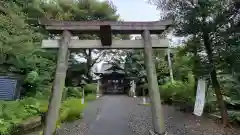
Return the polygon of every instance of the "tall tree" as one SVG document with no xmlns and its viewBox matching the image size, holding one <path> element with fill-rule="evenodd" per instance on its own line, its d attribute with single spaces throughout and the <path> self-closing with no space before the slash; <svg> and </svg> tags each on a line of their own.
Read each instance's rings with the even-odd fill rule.
<svg viewBox="0 0 240 135">
<path fill-rule="evenodd" d="M 220 85 L 217 76 L 217 63 L 221 56 L 222 52 L 226 52 L 225 46 L 230 45 L 225 41 L 231 37 L 229 36 L 224 38 L 220 33 L 227 32 L 233 25 L 234 27 L 236 21 L 237 15 L 236 13 L 238 12 L 235 8 L 234 4 L 230 1 L 226 0 L 201 0 L 196 3 L 191 0 L 182 1 L 178 0 L 177 1 L 173 0 L 166 1 L 162 0 L 151 0 L 156 4 L 166 13 L 166 17 L 170 17 L 168 16 L 174 17 L 175 23 L 175 34 L 182 36 L 192 36 L 197 37 L 205 50 L 205 52 L 207 55 L 208 64 L 212 66 L 209 68 L 209 72 L 213 88 L 214 88 L 219 106 L 221 111 L 222 120 L 224 125 L 227 125 L 228 121 L 228 116 L 226 107 L 223 98 Z M 232 30 L 230 31 L 236 34 L 236 31 Z"/>
<path fill-rule="evenodd" d="M 54 73 L 56 58 L 56 51 L 54 52 L 44 50 L 40 49 L 41 41 L 44 38 L 49 38 L 49 33 L 39 26 L 38 21 L 39 18 L 44 17 L 51 19 L 64 20 L 117 20 L 120 16 L 116 13 L 116 9 L 112 3 L 108 2 L 101 2 L 97 0 L 71 0 L 67 1 L 63 0 L 50 0 L 46 1 L 42 0 L 16 0 L 10 1 L 6 0 L 2 0 L 0 3 L 0 12 L 1 20 L 0 24 L 1 28 L 0 45 L 0 71 L 6 73 L 15 73 L 20 74 L 29 78 L 34 77 L 39 79 L 33 79 L 37 82 L 28 81 L 32 79 L 27 79 L 26 85 L 45 84 L 46 80 L 48 83 L 52 82 L 52 77 L 51 77 Z M 88 68 L 89 70 L 85 73 L 89 75 L 90 68 L 92 65 L 100 60 L 100 55 L 98 60 L 92 56 L 87 58 Z M 96 39 L 99 38 L 95 35 L 78 35 L 80 39 Z M 89 50 L 96 53 L 96 57 L 103 53 L 99 50 Z M 29 88 L 37 89 L 35 87 L 29 86 Z M 93 55 L 93 53 L 86 53 L 90 56 L 89 54 Z M 83 54 L 87 51 L 82 51 Z"/>
</svg>

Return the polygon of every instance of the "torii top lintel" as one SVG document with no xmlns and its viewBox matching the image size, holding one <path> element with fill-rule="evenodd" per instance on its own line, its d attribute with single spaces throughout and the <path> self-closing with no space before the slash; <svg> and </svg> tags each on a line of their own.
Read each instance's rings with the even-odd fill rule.
<svg viewBox="0 0 240 135">
<path fill-rule="evenodd" d="M 160 34 L 170 26 L 172 25 L 172 21 L 171 19 L 167 20 L 156 21 L 148 22 L 133 22 L 113 21 L 61 21 L 45 19 L 40 19 L 38 24 L 45 26 L 45 29 L 49 31 L 51 33 L 59 33 L 59 34 L 64 30 L 68 30 L 72 32 L 73 34 L 76 33 L 84 34 L 99 33 L 100 29 L 100 27 L 108 26 L 111 28 L 111 32 L 114 34 L 141 34 L 143 30 L 149 30 L 151 34 Z"/>
</svg>

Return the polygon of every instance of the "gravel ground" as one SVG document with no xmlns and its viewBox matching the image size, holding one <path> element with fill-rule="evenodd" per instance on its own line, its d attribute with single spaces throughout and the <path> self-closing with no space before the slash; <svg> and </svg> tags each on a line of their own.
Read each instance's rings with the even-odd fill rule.
<svg viewBox="0 0 240 135">
<path fill-rule="evenodd" d="M 125 97 L 119 97 L 117 96 L 113 98 L 120 98 L 122 102 L 115 102 L 118 104 L 113 103 L 108 104 L 109 102 L 109 98 L 111 99 L 114 97 L 104 97 L 93 102 L 90 102 L 84 112 L 84 117 L 82 120 L 78 120 L 74 122 L 68 123 L 63 124 L 60 129 L 57 130 L 57 135 L 93 135 L 89 131 L 94 129 L 88 128 L 93 126 L 95 131 L 98 127 L 100 132 L 109 129 L 106 125 L 109 125 L 106 122 L 113 121 L 106 119 L 108 115 L 107 112 L 110 112 L 109 116 L 113 116 L 112 112 L 117 113 L 113 111 L 108 111 L 110 109 L 114 110 L 115 107 L 118 111 L 123 110 L 122 115 L 119 114 L 115 117 L 120 117 L 126 120 L 116 122 L 116 124 L 124 123 L 128 123 L 129 129 L 133 131 L 139 135 L 149 135 L 148 131 L 152 129 L 151 105 L 140 105 L 141 101 L 141 98 L 134 98 L 136 99 Z M 167 132 L 168 132 L 174 135 L 240 135 L 240 129 L 225 129 L 220 127 L 220 126 L 210 119 L 205 117 L 198 117 L 194 115 L 187 113 L 183 113 L 170 106 L 163 106 L 165 118 L 164 117 Z M 97 114 L 101 116 L 98 122 L 107 124 L 96 126 L 96 120 Z M 124 105 L 124 110 L 123 108 L 119 109 L 119 106 L 121 106 Z M 125 129 L 128 127 L 122 125 Z M 39 135 L 37 134 L 28 134 L 31 135 Z M 122 130 L 117 131 L 122 133 Z M 122 134 L 125 135 L 131 135 L 130 134 Z M 107 108 L 107 110 L 101 110 Z M 110 135 L 115 135 L 114 133 Z"/>
<path fill-rule="evenodd" d="M 166 128 L 167 132 L 168 132 L 174 135 L 240 135 L 240 129 L 225 129 L 221 128 L 218 124 L 214 123 L 211 119 L 203 117 L 198 117 L 188 113 L 183 113 L 179 111 L 175 111 L 177 110 L 172 107 L 168 106 L 163 106 L 164 111 Z M 148 131 L 148 130 L 152 129 L 152 125 L 151 110 L 150 105 L 146 106 L 147 105 L 135 105 L 133 110 L 134 110 L 130 115 L 129 122 L 131 127 L 137 134 L 142 135 L 147 135 Z"/>
</svg>

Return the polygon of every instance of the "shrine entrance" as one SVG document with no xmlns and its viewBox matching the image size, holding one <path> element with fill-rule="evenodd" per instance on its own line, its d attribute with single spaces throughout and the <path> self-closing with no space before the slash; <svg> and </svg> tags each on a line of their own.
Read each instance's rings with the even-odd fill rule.
<svg viewBox="0 0 240 135">
<path fill-rule="evenodd" d="M 42 40 L 42 48 L 49 49 L 58 49 L 58 58 L 53 88 L 48 108 L 45 125 L 43 133 L 45 135 L 52 135 L 55 133 L 57 121 L 59 116 L 59 111 L 61 104 L 62 92 L 65 85 L 65 81 L 67 69 L 68 59 L 70 51 L 77 51 L 81 49 L 144 49 L 144 60 L 147 73 L 148 87 L 150 93 L 153 122 L 153 133 L 151 134 L 161 135 L 165 134 L 165 127 L 164 123 L 161 103 L 159 90 L 156 73 L 155 64 L 153 61 L 152 56 L 153 53 L 152 48 L 168 48 L 168 41 L 164 39 L 151 39 L 151 34 L 161 34 L 172 24 L 172 20 L 164 20 L 152 22 L 122 22 L 100 21 L 60 21 L 43 19 L 39 21 L 40 25 L 43 25 L 47 31 L 48 31 L 52 34 L 62 34 L 62 40 Z M 112 34 L 141 34 L 143 40 L 112 40 Z M 77 40 L 72 38 L 72 36 L 77 36 L 80 34 L 95 34 L 99 35 L 100 40 Z M 96 94 L 100 95 L 102 93 L 99 87 Z M 117 86 L 115 84 L 109 88 Z M 101 76 L 104 78 L 104 75 Z"/>
<path fill-rule="evenodd" d="M 123 68 L 118 65 L 114 64 L 114 65 L 107 63 L 103 63 L 100 70 L 101 70 L 100 72 L 96 73 L 95 74 L 99 77 L 98 82 L 99 82 L 98 86 L 100 91 L 99 92 L 99 93 L 106 94 L 128 94 L 128 92 L 130 88 L 130 82 L 127 75 L 124 70 Z"/>
</svg>

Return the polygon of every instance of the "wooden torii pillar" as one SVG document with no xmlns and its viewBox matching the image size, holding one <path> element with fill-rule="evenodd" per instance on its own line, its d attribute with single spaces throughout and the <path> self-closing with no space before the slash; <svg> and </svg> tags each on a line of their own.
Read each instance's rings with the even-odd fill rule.
<svg viewBox="0 0 240 135">
<path fill-rule="evenodd" d="M 154 132 L 155 134 L 160 135 L 165 134 L 165 129 L 162 110 L 159 90 L 156 73 L 155 64 L 152 58 L 152 48 L 168 48 L 168 40 L 162 39 L 152 40 L 150 34 L 161 34 L 165 30 L 172 24 L 172 20 L 166 20 L 150 22 L 123 22 L 101 21 L 62 21 L 48 20 L 44 19 L 39 21 L 40 24 L 44 26 L 46 30 L 53 34 L 62 34 L 62 40 L 42 40 L 42 48 L 55 49 L 59 49 L 58 55 L 58 59 L 54 83 L 47 114 L 46 121 L 44 129 L 44 135 L 52 135 L 55 133 L 57 121 L 59 116 L 59 112 L 61 104 L 62 92 L 65 85 L 65 81 L 67 68 L 67 63 L 69 50 L 90 49 L 88 48 L 97 49 L 140 49 L 144 48 L 145 62 L 147 73 L 148 82 L 148 86 L 150 93 L 153 122 Z M 143 40 L 112 40 L 112 34 L 142 34 Z M 75 34 L 100 34 L 100 40 L 81 40 L 71 39 L 71 36 Z"/>
</svg>

